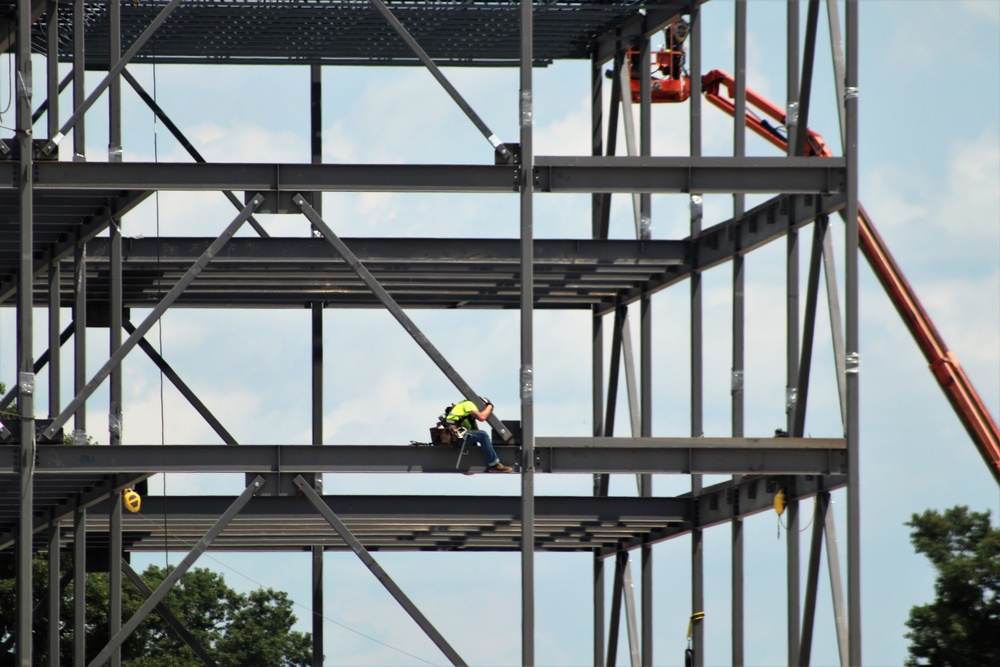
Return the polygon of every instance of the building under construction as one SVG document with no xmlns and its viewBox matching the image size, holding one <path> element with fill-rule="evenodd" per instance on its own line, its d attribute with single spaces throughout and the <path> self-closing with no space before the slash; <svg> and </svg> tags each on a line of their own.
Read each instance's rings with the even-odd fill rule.
<svg viewBox="0 0 1000 667">
<path fill-rule="evenodd" d="M 732 663 L 744 664 L 743 518 L 778 509 L 787 525 L 787 631 L 773 641 L 786 643 L 789 664 L 809 664 L 823 561 L 827 563 L 841 665 L 861 664 L 859 491 L 858 272 L 863 256 L 874 267 L 992 473 L 1000 476 L 996 425 L 915 298 L 858 201 L 858 2 L 789 1 L 787 5 L 787 101 L 768 103 L 746 80 L 747 2 L 733 2 L 734 63 L 704 63 L 700 1 L 560 0 L 142 0 L 20 0 L 1 3 L 4 52 L 11 54 L 16 128 L 0 145 L 5 187 L 0 191 L 0 303 L 16 315 L 17 377 L 4 398 L 2 437 L 12 455 L 0 469 L 0 551 L 17 556 L 17 628 L 3 647 L 29 666 L 42 643 L 58 657 L 61 627 L 73 634 L 76 665 L 121 664 L 121 644 L 162 602 L 172 586 L 206 550 L 312 553 L 314 665 L 323 665 L 323 554 L 353 551 L 452 664 L 467 664 L 446 635 L 377 561 L 380 551 L 520 552 L 521 663 L 536 663 L 535 560 L 540 552 L 592 554 L 593 618 L 593 664 L 612 664 L 623 642 L 634 664 L 653 664 L 653 551 L 679 536 L 691 541 L 689 662 L 705 664 L 703 530 L 728 531 L 731 541 Z M 449 475 L 486 472 L 479 453 L 436 443 L 425 427 L 410 443 L 336 442 L 324 437 L 325 375 L 344 351 L 325 348 L 324 324 L 334 314 L 356 309 L 385 311 L 452 388 L 435 409 L 462 395 L 478 404 L 495 391 L 465 376 L 468 358 L 440 345 L 414 312 L 440 309 L 442 322 L 471 310 L 516 312 L 520 337 L 519 360 L 492 372 L 512 379 L 521 407 L 489 418 L 497 453 L 521 480 L 518 495 L 408 495 L 373 486 L 367 495 L 346 496 L 323 484 L 324 473 Z M 264 442 L 242 445 L 196 383 L 189 384 L 152 336 L 167 311 L 308 312 L 310 411 L 292 430 L 310 429 L 311 445 L 269 433 Z M 481 158 L 470 163 L 324 162 L 323 133 L 338 110 L 323 108 L 323 73 L 337 67 L 424 69 L 476 133 Z M 309 109 L 311 159 L 291 162 L 209 161 L 139 72 L 183 66 L 193 78 L 206 66 L 309 70 L 300 106 Z M 788 322 L 775 346 L 785 372 L 784 421 L 769 433 L 745 434 L 746 310 L 743 261 L 771 242 L 786 244 Z M 345 236 L 329 202 L 343 193 L 435 194 L 436 205 L 471 194 L 505 199 L 516 221 L 508 238 L 494 238 L 452 208 L 451 236 Z M 589 317 L 592 418 L 586 435 L 541 435 L 534 391 L 544 379 L 534 357 L 538 311 L 572 311 Z M 128 441 L 125 357 L 147 358 L 217 436 L 213 444 L 139 444 Z M 564 157 L 536 152 L 533 74 L 566 60 L 590 66 L 590 155 Z M 675 324 L 690 341 L 689 437 L 658 436 L 653 423 L 653 299 L 683 291 L 687 320 Z M 730 434 L 705 437 L 703 273 L 716 266 L 731 266 Z M 222 194 L 232 211 L 205 235 L 150 234 L 129 238 L 121 227 L 161 193 Z M 817 313 L 826 306 L 834 352 L 837 437 L 805 437 Z M 57 618 L 61 586 L 81 592 L 87 570 L 109 573 L 109 638 L 97 656 L 86 656 L 82 593 L 76 596 L 74 618 Z M 124 96 L 138 100 L 187 155 L 182 162 L 123 158 Z M 137 579 L 127 555 L 168 550 L 187 555 L 132 618 L 122 615 L 122 587 Z M 456 66 L 516 71 L 517 86 L 495 91 L 495 104 L 514 116 L 515 137 L 497 131 L 489 114 L 455 82 Z M 244 490 L 231 496 L 146 495 L 147 480 L 163 473 L 239 473 Z M 591 218 L 572 236 L 549 238 L 536 234 L 536 201 L 557 193 L 588 197 Z M 818 61 L 833 69 L 841 142 L 807 129 Z M 651 118 L 654 105 L 671 105 L 686 117 L 685 155 L 655 155 Z M 715 106 L 734 118 L 732 156 L 704 157 L 702 116 Z M 690 222 L 677 238 L 653 237 L 653 195 L 677 197 Z M 554 473 L 585 475 L 594 491 L 587 495 L 536 494 L 536 479 Z M 31 561 L 42 554 L 56 564 L 68 553 L 72 569 L 51 568 L 46 599 L 32 597 Z M 99 123 L 110 139 L 107 160 L 87 159 L 86 130 Z M 656 474 L 689 477 L 690 487 L 677 495 L 653 495 Z M 731 195 L 731 215 L 705 220 L 704 196 Z M 612 198 L 628 202 L 628 236 L 612 234 Z M 32 634 L 33 607 L 48 605 L 51 630 L 45 637 Z M 608 482 L 613 475 L 635 477 L 639 492 L 616 496 Z M 842 490 L 847 522 L 835 529 L 829 494 Z M 282 235 L 281 221 L 295 219 L 307 234 Z M 770 153 L 752 156 L 746 146 L 762 137 Z M 814 517 L 799 517 L 799 502 L 813 499 Z M 208 665 L 213 657 L 186 634 L 192 649 Z M 837 528 L 847 545 L 844 561 L 835 547 Z M 843 292 L 828 273 L 842 266 Z M 631 557 L 639 564 L 633 596 Z M 197 108 L 197 99 L 169 103 Z"/>
</svg>

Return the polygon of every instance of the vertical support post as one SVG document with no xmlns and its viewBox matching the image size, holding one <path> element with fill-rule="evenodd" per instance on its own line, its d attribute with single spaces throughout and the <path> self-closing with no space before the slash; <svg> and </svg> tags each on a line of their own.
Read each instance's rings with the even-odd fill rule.
<svg viewBox="0 0 1000 667">
<path fill-rule="evenodd" d="M 690 333 L 691 343 L 691 436 L 698 437 L 703 436 L 702 411 L 702 368 L 703 362 L 701 274 L 695 270 L 690 277 L 691 325 Z M 691 533 L 692 584 L 691 601 L 693 614 L 704 610 L 703 536 L 701 530 L 696 528 Z M 701 84 L 699 76 L 693 76 L 690 113 L 690 153 L 692 158 L 701 157 L 702 149 L 701 104 Z M 693 8 L 691 14 L 691 23 L 689 39 L 689 51 L 692 72 L 701 72 L 701 55 L 702 33 L 699 9 Z M 692 239 L 701 232 L 703 206 L 701 193 L 691 193 L 690 227 Z M 691 644 L 694 654 L 694 666 L 704 665 L 704 622 L 693 624 Z M 700 475 L 691 475 L 692 496 L 696 498 L 702 489 L 702 480 Z"/>
<path fill-rule="evenodd" d="M 109 107 L 109 162 L 122 162 L 121 126 L 121 78 L 115 75 L 108 83 Z M 121 56 L 120 5 L 120 0 L 109 0 L 109 72 L 118 62 Z M 76 65 L 82 67 L 82 62 Z"/>
<path fill-rule="evenodd" d="M 862 664 L 861 601 L 860 497 L 859 416 L 859 360 L 858 205 L 858 0 L 849 0 L 846 4 L 846 79 L 845 83 L 846 175 L 846 249 L 845 266 L 846 292 L 845 296 L 846 322 L 845 342 L 846 350 L 848 481 L 848 589 L 850 655 L 848 664 Z"/>
<path fill-rule="evenodd" d="M 522 501 L 521 567 L 522 574 L 522 665 L 533 666 L 535 658 L 534 611 L 534 469 L 533 334 L 533 300 L 534 284 L 533 261 L 533 80 L 533 3 L 529 0 L 520 0 L 520 56 L 519 99 L 521 158 L 520 178 L 521 312 L 521 376 L 520 380 L 522 435 L 521 485 Z"/>
<path fill-rule="evenodd" d="M 603 382 L 603 316 L 593 313 L 592 318 L 592 423 L 594 436 L 599 437 L 604 433 L 603 412 L 604 403 Z M 593 665 L 597 667 L 603 664 L 605 648 L 604 634 L 605 616 L 605 562 L 596 548 L 593 554 L 593 627 Z M 601 156 L 603 152 L 603 76 L 601 63 L 594 56 L 591 61 L 591 134 L 592 156 Z M 603 222 L 603 194 L 592 194 L 592 238 L 599 239 L 605 235 Z M 600 474 L 594 474 L 594 495 L 600 495 L 602 484 Z"/>
<path fill-rule="evenodd" d="M 115 636 L 121 627 L 122 599 L 122 573 L 121 562 L 123 549 L 122 530 L 122 502 L 112 502 L 109 520 L 109 598 L 108 624 L 110 637 Z M 113 355 L 122 346 L 122 314 L 123 308 L 122 285 L 122 238 L 119 221 L 112 216 L 109 269 L 110 273 L 109 355 Z M 109 426 L 109 445 L 114 446 L 122 445 L 122 400 L 123 394 L 122 367 L 119 363 L 110 373 Z M 121 649 L 117 646 L 111 657 L 111 667 L 121 667 Z"/>
<path fill-rule="evenodd" d="M 86 23 L 84 18 L 85 12 L 85 0 L 73 0 L 73 43 L 74 47 L 73 64 L 73 109 L 75 114 L 85 104 L 85 69 L 84 64 Z M 74 161 L 85 161 L 85 120 L 82 116 L 73 129 Z M 50 139 L 54 138 L 55 134 L 51 134 Z"/>
<path fill-rule="evenodd" d="M 745 400 L 744 383 L 745 359 L 745 258 L 742 252 L 741 230 L 738 226 L 732 276 L 732 346 L 731 423 L 733 438 L 743 437 Z M 743 521 L 740 515 L 740 498 L 738 485 L 742 475 L 733 475 L 734 491 L 732 499 L 733 517 L 731 525 L 731 584 L 732 592 L 731 615 L 731 656 L 734 667 L 744 665 L 744 556 Z M 734 157 L 743 157 L 746 153 L 746 52 L 747 0 L 735 0 L 735 66 Z M 745 210 L 745 194 L 733 194 L 733 218 L 741 217 Z"/>
<path fill-rule="evenodd" d="M 108 624 L 110 637 L 114 637 L 121 629 L 122 619 L 122 502 L 113 502 L 110 515 L 109 592 Z M 109 354 L 114 354 L 122 344 L 122 243 L 120 221 L 111 210 L 110 241 L 110 275 Z M 111 79 L 108 89 L 109 101 L 109 133 L 108 162 L 122 162 L 121 125 L 121 79 L 116 76 Z M 114 446 L 122 445 L 122 366 L 113 368 L 110 376 L 109 419 L 109 445 Z M 121 56 L 120 0 L 109 0 L 109 71 L 117 64 Z M 121 667 L 121 651 L 118 645 L 111 654 L 111 667 Z"/>
<path fill-rule="evenodd" d="M 33 300 L 33 158 L 32 125 L 31 0 L 18 0 L 17 40 L 16 44 L 17 96 L 16 121 L 19 150 L 18 179 L 20 215 L 20 249 L 17 304 L 18 406 L 21 423 L 20 428 L 19 471 L 20 496 L 16 567 L 17 645 L 17 664 L 21 667 L 30 667 L 32 663 L 32 573 L 33 483 L 36 440 L 34 419 Z"/>
<path fill-rule="evenodd" d="M 49 284 L 49 338 L 49 400 L 48 415 L 53 418 L 59 413 L 61 386 L 61 330 L 60 311 L 61 305 L 60 290 L 61 274 L 59 262 L 55 260 L 50 262 L 48 274 Z"/>
<path fill-rule="evenodd" d="M 74 304 L 73 308 L 74 328 L 74 395 L 78 395 L 83 389 L 87 382 L 86 371 L 86 340 L 87 318 L 86 309 L 87 291 L 86 268 L 86 244 L 78 240 L 74 250 Z M 82 403 L 74 415 L 74 444 L 81 444 L 77 439 L 84 440 L 86 431 L 86 404 Z"/>
<path fill-rule="evenodd" d="M 48 0 L 46 9 L 47 77 L 47 125 L 49 138 L 53 137 L 59 130 L 58 118 L 59 117 L 58 45 L 59 32 L 58 27 L 58 8 L 59 0 Z"/>
<path fill-rule="evenodd" d="M 652 345 L 651 298 L 645 295 L 640 302 L 640 315 L 641 416 L 640 437 L 652 437 Z M 644 543 L 641 549 L 641 651 L 642 665 L 653 665 L 653 569 L 652 546 Z M 647 74 L 640 77 L 640 133 L 639 150 L 641 157 L 651 156 L 651 78 Z M 651 193 L 641 193 L 640 198 L 640 241 L 651 239 Z M 640 497 L 652 497 L 652 474 L 640 475 Z M 651 62 L 650 39 L 643 36 L 640 50 L 642 62 L 647 64 Z"/>
<path fill-rule="evenodd" d="M 312 303 L 312 402 L 313 446 L 322 446 L 323 440 L 322 418 L 323 414 L 323 309 L 322 303 Z M 324 551 L 322 546 L 314 545 L 312 549 L 312 583 L 313 587 L 312 610 L 312 635 L 313 667 L 323 667 L 324 639 L 323 632 L 324 626 L 323 597 Z M 317 491 L 321 491 L 321 485 L 317 483 Z"/>
<path fill-rule="evenodd" d="M 73 562 L 74 572 L 73 576 L 74 606 L 73 626 L 74 648 L 74 667 L 84 667 L 85 663 L 86 633 L 86 509 L 78 507 L 74 514 L 74 551 Z"/>
<path fill-rule="evenodd" d="M 49 663 L 49 667 L 59 667 L 60 661 L 59 649 L 60 607 L 61 590 L 60 581 L 60 523 L 58 520 L 53 522 L 49 538 L 48 553 L 48 625 L 47 632 Z"/>
<path fill-rule="evenodd" d="M 799 326 L 799 253 L 797 231 L 789 229 L 786 248 L 786 431 L 793 433 L 798 390 Z M 787 611 L 788 663 L 791 667 L 797 664 L 799 652 L 800 604 L 800 561 L 798 518 L 798 500 L 789 500 L 787 508 L 786 556 L 787 560 Z M 798 133 L 803 130 L 798 123 L 799 97 L 799 0 L 787 0 L 787 72 L 786 81 L 787 99 L 788 155 L 794 157 Z"/>
</svg>

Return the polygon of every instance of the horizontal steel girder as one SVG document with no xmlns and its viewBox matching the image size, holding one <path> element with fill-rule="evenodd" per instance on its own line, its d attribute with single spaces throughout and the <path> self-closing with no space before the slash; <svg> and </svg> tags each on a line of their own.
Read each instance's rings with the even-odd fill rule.
<svg viewBox="0 0 1000 667">
<path fill-rule="evenodd" d="M 264 164 L 108 163 L 41 162 L 35 165 L 35 189 L 41 194 L 52 191 L 97 189 L 202 191 L 231 190 L 251 192 L 444 192 L 517 193 L 518 167 L 507 165 Z M 843 158 L 811 158 L 763 157 L 739 158 L 600 157 L 543 157 L 536 157 L 534 173 L 536 191 L 559 193 L 628 192 L 674 193 L 832 193 L 843 192 L 845 167 Z M 16 188 L 16 164 L 0 162 L 0 189 Z"/>
<path fill-rule="evenodd" d="M 276 445 L 230 447 L 222 445 L 148 445 L 75 447 L 54 445 L 38 447 L 35 475 L 43 477 L 50 474 L 173 472 L 316 472 L 449 473 L 484 470 L 480 456 L 464 456 L 456 469 L 456 450 L 446 447 L 338 445 L 325 447 Z M 552 473 L 781 474 L 842 474 L 847 471 L 844 439 L 794 438 L 536 438 L 537 470 Z M 498 455 L 507 464 L 515 464 L 519 451 L 516 447 L 497 446 Z M 13 450 L 0 471 L 0 478 L 18 473 Z"/>
</svg>

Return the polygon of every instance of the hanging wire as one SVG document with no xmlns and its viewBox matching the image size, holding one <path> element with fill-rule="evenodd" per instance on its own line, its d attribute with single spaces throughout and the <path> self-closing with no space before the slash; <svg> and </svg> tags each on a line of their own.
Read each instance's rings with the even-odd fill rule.
<svg viewBox="0 0 1000 667">
<path fill-rule="evenodd" d="M 292 600 L 293 604 L 308 614 L 322 619 L 352 633 L 376 643 L 384 647 L 429 665 L 437 664 L 387 643 L 344 624 L 324 614 L 317 613 L 299 602 Z M 213 561 L 220 566 L 256 585 L 263 590 L 266 586 L 258 580 L 228 564 L 219 560 L 206 551 L 203 556 Z M 164 542 L 171 538 L 189 550 L 195 547 L 196 543 L 190 542 L 177 535 L 169 533 L 164 523 Z M 155 527 L 160 527 L 154 520 L 140 512 L 135 514 Z"/>
</svg>

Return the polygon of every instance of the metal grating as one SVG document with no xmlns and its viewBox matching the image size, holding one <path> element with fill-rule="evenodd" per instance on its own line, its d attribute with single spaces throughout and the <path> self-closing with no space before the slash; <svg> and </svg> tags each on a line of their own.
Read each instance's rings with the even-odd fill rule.
<svg viewBox="0 0 1000 667">
<path fill-rule="evenodd" d="M 363 0 L 186 0 L 174 11 L 150 42 L 137 55 L 133 62 L 220 64 L 354 64 L 415 65 L 419 61 L 370 3 Z M 440 65 L 491 66 L 516 66 L 519 52 L 519 2 L 515 0 L 387 0 L 385 4 L 428 54 Z M 588 59 L 596 42 L 651 5 L 678 13 L 690 3 L 674 1 L 639 3 L 629 0 L 554 0 L 534 3 L 535 64 L 544 65 L 558 59 Z M 85 0 L 86 66 L 90 69 L 108 69 L 108 4 L 102 0 Z M 133 43 L 169 0 L 145 0 L 121 6 L 121 30 L 123 50 Z M 60 5 L 60 61 L 71 62 L 73 53 L 72 4 Z M 36 50 L 46 53 L 44 24 L 35 25 L 33 40 Z"/>
</svg>

